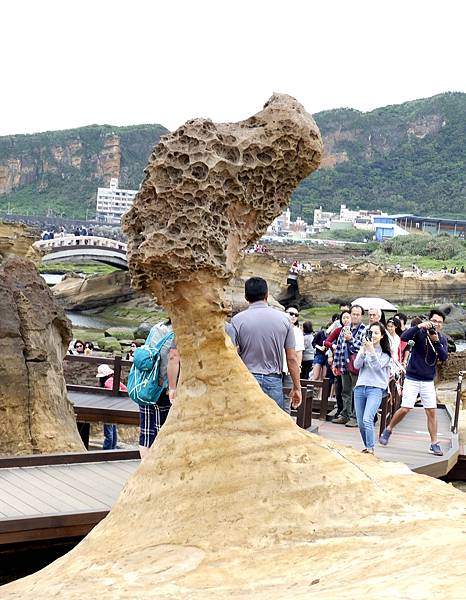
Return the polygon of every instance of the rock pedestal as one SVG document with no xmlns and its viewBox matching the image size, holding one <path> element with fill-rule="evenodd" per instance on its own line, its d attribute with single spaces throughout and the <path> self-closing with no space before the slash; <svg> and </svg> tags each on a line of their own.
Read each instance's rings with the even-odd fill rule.
<svg viewBox="0 0 466 600">
<path fill-rule="evenodd" d="M 11 255 L 3 259 L 0 268 L 0 454 L 23 454 L 76 451 L 85 449 L 78 434 L 72 408 L 67 398 L 62 363 L 71 335 L 71 326 L 62 309 L 56 305 L 47 286 L 30 261 Z"/>
</svg>

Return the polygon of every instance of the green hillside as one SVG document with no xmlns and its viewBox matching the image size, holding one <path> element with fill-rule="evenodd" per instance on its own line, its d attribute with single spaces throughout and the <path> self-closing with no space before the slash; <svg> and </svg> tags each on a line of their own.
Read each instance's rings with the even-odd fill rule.
<svg viewBox="0 0 466 600">
<path fill-rule="evenodd" d="M 292 197 L 292 214 L 312 222 L 314 208 L 319 207 L 337 212 L 342 202 L 350 208 L 381 209 L 391 213 L 413 213 L 421 215 L 466 218 L 466 93 L 446 93 L 434 97 L 382 108 L 366 113 L 351 109 L 328 110 L 314 115 L 324 139 L 324 166 L 300 184 Z M 143 171 L 152 148 L 167 131 L 162 125 L 140 125 L 121 127 L 94 125 L 77 129 L 36 134 L 0 137 L 0 212 L 9 209 L 17 213 L 64 215 L 70 217 L 92 216 L 95 208 L 97 186 L 107 186 L 111 177 L 118 177 L 121 188 L 137 189 L 143 178 Z"/>
<path fill-rule="evenodd" d="M 92 217 L 95 213 L 97 186 L 108 186 L 111 177 L 118 177 L 120 188 L 137 189 L 143 178 L 143 170 L 153 147 L 168 130 L 158 124 L 121 127 L 94 125 L 75 129 L 34 134 L 0 137 L 0 181 L 4 186 L 7 179 L 17 177 L 12 190 L 0 191 L 0 211 L 11 210 L 17 214 L 60 215 L 77 218 Z M 7 174 L 2 181 L 2 171 Z"/>
<path fill-rule="evenodd" d="M 321 205 L 327 210 L 338 211 L 342 202 L 351 208 L 380 209 L 393 213 L 405 212 L 429 216 L 466 218 L 466 93 L 447 93 L 430 98 L 382 108 L 366 113 L 350 109 L 330 110 L 313 115 L 324 138 L 324 144 L 336 136 L 344 138 L 335 142 L 331 153 L 346 153 L 348 160 L 337 164 L 334 168 L 321 169 L 301 183 L 293 195 L 292 212 L 311 222 L 313 209 Z"/>
</svg>

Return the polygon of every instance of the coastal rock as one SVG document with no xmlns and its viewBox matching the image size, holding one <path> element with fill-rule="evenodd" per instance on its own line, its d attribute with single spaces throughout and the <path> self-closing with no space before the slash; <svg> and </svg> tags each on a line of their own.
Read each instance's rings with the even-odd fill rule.
<svg viewBox="0 0 466 600">
<path fill-rule="evenodd" d="M 0 222 L 0 256 L 5 256 L 12 254 L 19 256 L 26 257 L 37 263 L 40 259 L 40 254 L 33 248 L 32 244 L 40 238 L 40 231 L 32 227 L 28 227 L 20 223 Z"/>
<path fill-rule="evenodd" d="M 120 341 L 121 340 L 133 340 L 135 336 L 135 329 L 130 327 L 110 327 L 104 332 L 106 337 L 111 337 L 115 338 Z"/>
<path fill-rule="evenodd" d="M 73 410 L 67 398 L 62 362 L 71 338 L 71 325 L 61 308 L 57 306 L 47 286 L 30 261 L 16 256 L 9 256 L 0 263 L 0 407 L 2 415 L 0 422 L 0 454 L 24 454 L 75 451 L 84 449 L 77 431 Z"/>
<path fill-rule="evenodd" d="M 329 261 L 320 260 L 320 265 L 313 272 L 301 272 L 298 277 L 299 291 L 302 303 L 306 305 L 333 303 L 360 296 L 363 289 L 365 295 L 382 297 L 394 303 L 417 304 L 426 303 L 439 304 L 447 299 L 461 301 L 466 294 L 466 274 L 458 273 L 454 276 L 450 274 L 436 273 L 419 275 L 411 272 L 396 274 L 393 270 L 361 258 L 354 264 L 345 265 L 345 269 Z M 134 291 L 130 287 L 130 275 L 122 271 L 85 279 L 80 278 L 63 281 L 53 287 L 52 291 L 60 304 L 71 310 L 81 310 L 104 307 L 129 300 L 134 301 L 138 298 L 138 306 L 145 308 L 154 308 L 154 301 L 147 293 L 134 297 Z M 245 307 L 244 292 L 244 281 L 250 276 L 260 276 L 266 279 L 269 285 L 270 297 L 279 301 L 286 298 L 288 292 L 287 281 L 289 266 L 276 258 L 273 254 L 248 254 L 241 256 L 234 276 L 226 287 L 226 295 L 234 314 Z M 466 318 L 461 317 L 458 321 L 463 322 L 466 330 Z M 447 322 L 453 318 L 453 314 L 447 316 Z"/>
<path fill-rule="evenodd" d="M 102 308 L 119 302 L 123 302 L 134 297 L 134 290 L 131 290 L 129 274 L 125 271 L 115 271 L 111 273 L 103 276 L 67 278 L 58 283 L 52 288 L 52 292 L 59 304 L 68 310 L 84 310 L 96 308 Z"/>
</svg>

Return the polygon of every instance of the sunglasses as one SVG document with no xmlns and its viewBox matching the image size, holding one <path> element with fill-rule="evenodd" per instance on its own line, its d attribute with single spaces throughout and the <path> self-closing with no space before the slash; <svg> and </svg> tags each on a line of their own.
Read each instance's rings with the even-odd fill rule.
<svg viewBox="0 0 466 600">
<path fill-rule="evenodd" d="M 299 316 L 299 313 L 290 311 L 286 311 L 287 313 L 288 314 L 292 316 Z"/>
</svg>

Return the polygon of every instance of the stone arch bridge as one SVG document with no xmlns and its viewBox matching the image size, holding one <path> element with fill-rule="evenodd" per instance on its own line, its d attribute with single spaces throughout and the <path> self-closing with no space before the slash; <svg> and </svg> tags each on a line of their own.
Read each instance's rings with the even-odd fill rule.
<svg viewBox="0 0 466 600">
<path fill-rule="evenodd" d="M 120 241 L 103 237 L 93 236 L 79 236 L 70 235 L 62 237 L 57 237 L 53 239 L 36 241 L 32 246 L 42 254 L 42 263 L 63 262 L 86 262 L 90 260 L 105 263 L 123 270 L 128 270 L 127 255 L 127 245 Z"/>
</svg>

